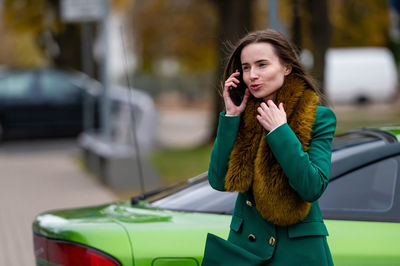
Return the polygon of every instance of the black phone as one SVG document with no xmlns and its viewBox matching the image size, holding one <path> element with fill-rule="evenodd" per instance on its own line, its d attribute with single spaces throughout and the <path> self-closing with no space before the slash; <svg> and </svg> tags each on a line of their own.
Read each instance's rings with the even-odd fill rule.
<svg viewBox="0 0 400 266">
<path fill-rule="evenodd" d="M 237 76 L 236 79 L 238 79 L 240 81 L 237 85 L 237 87 L 231 86 L 228 89 L 229 94 L 232 101 L 236 106 L 240 106 L 243 100 L 246 87 L 243 81 L 242 74 L 240 71 L 240 76 Z"/>
</svg>

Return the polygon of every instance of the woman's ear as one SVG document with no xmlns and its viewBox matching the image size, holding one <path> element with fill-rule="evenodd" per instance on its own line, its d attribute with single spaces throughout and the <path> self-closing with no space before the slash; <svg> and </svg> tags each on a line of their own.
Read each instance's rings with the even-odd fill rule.
<svg viewBox="0 0 400 266">
<path fill-rule="evenodd" d="M 284 68 L 284 72 L 285 76 L 289 75 L 290 74 L 292 70 L 292 66 L 290 65 L 286 65 Z"/>
</svg>

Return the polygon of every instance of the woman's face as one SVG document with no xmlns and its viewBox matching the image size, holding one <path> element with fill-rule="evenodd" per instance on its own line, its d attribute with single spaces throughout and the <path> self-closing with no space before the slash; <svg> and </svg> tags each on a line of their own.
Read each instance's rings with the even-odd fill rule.
<svg viewBox="0 0 400 266">
<path fill-rule="evenodd" d="M 243 80 L 249 89 L 252 95 L 257 98 L 263 98 L 265 101 L 269 99 L 274 100 L 278 89 L 283 85 L 284 77 L 290 73 L 292 67 L 287 67 L 281 64 L 279 57 L 275 54 L 272 44 L 266 42 L 252 43 L 242 48 L 241 57 Z"/>
</svg>

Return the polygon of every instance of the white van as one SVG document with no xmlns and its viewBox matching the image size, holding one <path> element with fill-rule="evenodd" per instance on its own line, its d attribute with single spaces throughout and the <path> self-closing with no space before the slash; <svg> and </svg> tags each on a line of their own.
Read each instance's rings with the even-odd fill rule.
<svg viewBox="0 0 400 266">
<path fill-rule="evenodd" d="M 330 48 L 326 54 L 325 79 L 326 94 L 332 103 L 357 103 L 369 101 L 374 102 L 386 102 L 392 100 L 398 93 L 398 72 L 393 55 L 389 49 L 381 47 L 370 47 L 366 48 Z"/>
</svg>

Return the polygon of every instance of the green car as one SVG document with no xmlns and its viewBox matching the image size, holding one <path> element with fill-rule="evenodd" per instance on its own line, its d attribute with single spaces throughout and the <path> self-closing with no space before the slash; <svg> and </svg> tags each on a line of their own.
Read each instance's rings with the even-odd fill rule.
<svg viewBox="0 0 400 266">
<path fill-rule="evenodd" d="M 41 214 L 33 221 L 34 248 L 37 265 L 111 265 L 192 266 L 201 265 L 207 233 L 213 233 L 224 238 L 228 237 L 230 220 L 237 193 L 215 191 L 209 186 L 206 173 L 171 188 L 162 189 L 134 198 L 129 201 L 85 208 L 52 211 Z M 328 239 L 335 265 L 400 265 L 400 249 L 398 245 L 400 237 L 400 184 L 399 180 L 400 148 L 400 127 L 354 130 L 335 137 L 333 144 L 332 167 L 329 185 L 319 202 L 329 233 Z"/>
</svg>

